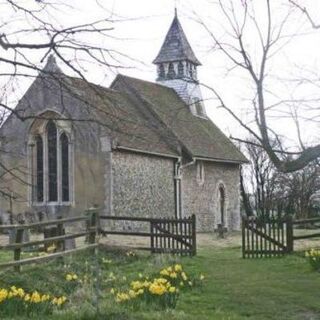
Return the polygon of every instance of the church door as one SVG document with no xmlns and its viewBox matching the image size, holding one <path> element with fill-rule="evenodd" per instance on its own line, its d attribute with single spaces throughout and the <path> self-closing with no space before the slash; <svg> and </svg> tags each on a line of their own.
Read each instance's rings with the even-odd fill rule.
<svg viewBox="0 0 320 320">
<path fill-rule="evenodd" d="M 219 190 L 219 201 L 220 213 L 220 217 L 221 225 L 224 226 L 225 224 L 225 192 L 223 187 L 220 187 Z"/>
</svg>

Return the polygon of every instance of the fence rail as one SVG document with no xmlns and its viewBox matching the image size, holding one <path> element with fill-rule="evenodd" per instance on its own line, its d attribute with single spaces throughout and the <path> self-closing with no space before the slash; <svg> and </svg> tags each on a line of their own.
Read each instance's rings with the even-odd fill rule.
<svg viewBox="0 0 320 320">
<path fill-rule="evenodd" d="M 300 235 L 298 236 L 293 234 L 293 242 L 296 240 L 310 239 L 313 238 L 320 238 L 320 226 L 316 226 L 317 223 L 320 223 L 320 218 L 309 218 L 311 219 L 306 219 L 294 220 L 293 223 L 293 227 L 296 226 L 308 225 L 309 226 L 317 227 L 318 229 L 316 233 Z"/>
<path fill-rule="evenodd" d="M 299 220 L 293 220 L 291 216 L 280 219 L 263 219 L 255 217 L 244 217 L 242 220 L 242 252 L 243 258 L 252 258 L 277 256 L 293 252 L 294 250 L 294 244 L 297 240 L 316 238 L 320 238 L 320 231 L 319 233 L 320 226 L 315 224 L 320 223 L 320 218 L 316 218 Z M 304 225 L 312 226 L 318 228 L 317 232 L 310 234 L 295 235 L 294 232 L 296 226 L 301 226 Z"/>
<path fill-rule="evenodd" d="M 281 256 L 292 251 L 292 219 L 261 219 L 254 217 L 242 219 L 242 252 L 243 258 L 255 258 L 264 257 Z"/>
<path fill-rule="evenodd" d="M 98 212 L 95 208 L 94 210 L 88 210 L 84 216 L 78 217 L 59 219 L 28 224 L 12 225 L 4 225 L 0 226 L 0 231 L 8 231 L 14 234 L 14 242 L 4 245 L 0 245 L 0 250 L 8 250 L 13 251 L 13 260 L 8 262 L 0 263 L 0 268 L 13 267 L 16 271 L 20 271 L 22 265 L 32 264 L 64 256 L 84 250 L 89 249 L 93 249 L 98 246 L 97 239 L 97 234 L 110 235 L 126 235 L 146 237 L 150 237 L 150 247 L 135 247 L 135 249 L 144 250 L 148 250 L 152 253 L 168 253 L 186 255 L 196 255 L 196 221 L 194 215 L 188 218 L 179 219 L 157 218 L 124 217 L 110 216 L 99 216 Z M 150 224 L 149 232 L 120 231 L 103 229 L 100 225 L 100 220 L 118 221 L 145 222 Z M 55 252 L 36 257 L 22 258 L 22 249 L 43 245 L 43 251 L 51 244 L 55 245 Z M 40 240 L 24 241 L 24 233 L 31 230 L 38 230 L 50 226 L 55 230 L 54 235 L 50 235 Z M 86 226 L 85 231 L 66 234 L 64 226 L 69 225 L 76 222 L 84 222 Z M 82 237 L 86 237 L 86 244 L 81 247 L 66 250 L 65 241 L 75 239 Z"/>
<path fill-rule="evenodd" d="M 118 235 L 129 236 L 150 237 L 150 246 L 146 247 L 139 247 L 135 249 L 148 250 L 152 253 L 167 253 L 185 255 L 196 255 L 196 223 L 195 214 L 190 217 L 181 219 L 173 218 L 150 218 L 109 216 L 101 215 L 100 220 L 124 221 L 139 222 L 145 222 L 149 223 L 149 228 L 150 232 L 142 231 L 128 231 L 106 230 L 101 229 L 101 233 L 104 235 Z"/>
<path fill-rule="evenodd" d="M 98 216 L 98 212 L 95 210 L 88 210 L 84 216 L 71 218 L 59 219 L 36 223 L 28 224 L 0 226 L 0 231 L 5 230 L 15 233 L 14 242 L 6 245 L 0 245 L 1 250 L 13 250 L 13 260 L 5 263 L 0 263 L 0 268 L 10 267 L 13 266 L 16 271 L 20 271 L 22 265 L 37 263 L 42 261 L 64 256 L 84 250 L 96 248 L 98 245 L 95 240 L 98 226 L 97 222 Z M 47 227 L 48 226 L 56 226 L 55 236 L 50 236 L 40 240 L 28 241 L 24 242 L 23 239 L 24 232 L 43 227 Z M 57 252 L 50 253 L 36 257 L 22 259 L 21 254 L 23 248 L 31 248 L 37 245 L 44 245 L 44 251 L 48 244 L 54 244 Z M 65 234 L 64 224 L 69 223 L 80 222 L 82 221 L 86 222 L 86 231 L 69 234 Z M 88 244 L 78 248 L 74 248 L 69 250 L 65 250 L 65 240 L 75 239 L 81 237 L 88 237 Z"/>
</svg>

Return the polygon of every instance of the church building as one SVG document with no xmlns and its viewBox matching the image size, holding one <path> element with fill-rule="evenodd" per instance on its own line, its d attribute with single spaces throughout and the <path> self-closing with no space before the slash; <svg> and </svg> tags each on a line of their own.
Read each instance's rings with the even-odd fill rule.
<svg viewBox="0 0 320 320">
<path fill-rule="evenodd" d="M 240 224 L 239 170 L 241 165 L 247 161 L 243 155 L 207 116 L 201 93 L 197 72 L 200 63 L 189 43 L 176 13 L 160 50 L 153 62 L 157 71 L 155 83 L 122 75 L 117 75 L 109 89 L 83 80 L 65 75 L 59 68 L 53 56 L 49 57 L 46 65 L 29 88 L 0 130 L 1 151 L 1 189 L 11 196 L 0 196 L 0 206 L 3 211 L 13 210 L 13 214 L 28 212 L 43 212 L 49 217 L 81 215 L 88 207 L 97 206 L 104 215 L 147 217 L 183 217 L 196 214 L 198 231 L 213 231 L 219 223 L 230 229 L 238 229 Z M 20 116 L 27 120 L 21 121 Z"/>
</svg>

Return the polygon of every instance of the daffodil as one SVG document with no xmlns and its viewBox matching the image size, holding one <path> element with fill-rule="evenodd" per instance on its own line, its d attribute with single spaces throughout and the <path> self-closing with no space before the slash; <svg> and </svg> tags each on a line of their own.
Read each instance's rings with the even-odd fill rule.
<svg viewBox="0 0 320 320">
<path fill-rule="evenodd" d="M 181 272 L 182 271 L 182 267 L 181 264 L 176 264 L 174 267 L 175 272 Z"/>
</svg>

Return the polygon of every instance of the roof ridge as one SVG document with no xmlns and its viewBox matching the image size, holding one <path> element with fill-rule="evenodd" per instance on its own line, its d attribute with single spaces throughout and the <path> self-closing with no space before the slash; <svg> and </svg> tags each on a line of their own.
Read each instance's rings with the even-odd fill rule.
<svg viewBox="0 0 320 320">
<path fill-rule="evenodd" d="M 125 82 L 126 86 L 131 90 L 129 91 L 133 91 L 136 96 L 141 100 L 150 106 L 152 107 L 148 109 L 150 113 L 161 123 L 161 125 L 165 127 L 182 147 L 186 153 L 190 155 L 192 158 L 192 153 L 189 149 L 181 139 L 182 138 L 178 137 L 172 128 L 167 125 L 163 120 L 157 111 L 152 102 L 143 95 L 132 85 L 127 82 Z M 120 79 L 121 81 L 121 78 L 127 78 L 137 80 L 141 82 L 145 82 L 149 83 L 146 81 L 134 78 L 121 75 Z M 165 137 L 160 136 L 168 145 L 171 149 L 173 147 L 167 142 Z M 166 88 L 164 89 L 172 89 L 167 87 L 164 86 L 160 86 Z M 158 84 L 150 82 L 148 82 L 152 84 L 159 85 Z M 175 90 L 171 90 L 176 94 Z M 178 150 L 173 150 L 176 151 Z"/>
</svg>

